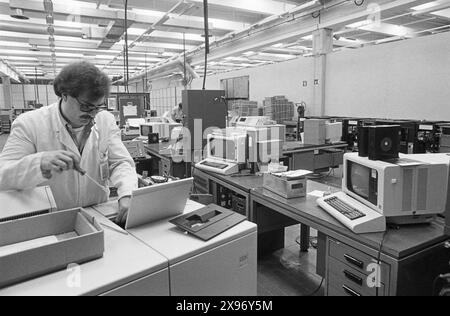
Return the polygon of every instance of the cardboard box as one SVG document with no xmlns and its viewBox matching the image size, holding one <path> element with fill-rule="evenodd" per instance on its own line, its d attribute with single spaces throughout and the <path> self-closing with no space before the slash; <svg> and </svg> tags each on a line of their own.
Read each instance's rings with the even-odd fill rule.
<svg viewBox="0 0 450 316">
<path fill-rule="evenodd" d="M 269 173 L 264 174 L 263 187 L 268 190 L 277 194 L 287 199 L 305 197 L 307 193 L 307 180 L 305 176 L 299 179 L 291 180 L 281 177 L 279 177 Z"/>
<path fill-rule="evenodd" d="M 69 210 L 11 221 L 0 224 L 0 288 L 63 269 L 66 269 L 69 264 L 79 264 L 103 257 L 104 249 L 104 234 L 103 230 L 94 218 L 90 216 L 81 209 Z"/>
</svg>

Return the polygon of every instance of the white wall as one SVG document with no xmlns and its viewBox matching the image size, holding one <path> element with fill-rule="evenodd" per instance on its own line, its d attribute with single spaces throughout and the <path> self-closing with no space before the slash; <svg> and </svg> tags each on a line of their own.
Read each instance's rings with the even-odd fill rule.
<svg viewBox="0 0 450 316">
<path fill-rule="evenodd" d="M 250 86 L 250 100 L 259 102 L 262 107 L 262 102 L 265 98 L 280 95 L 284 95 L 291 101 L 297 103 L 304 101 L 309 105 L 312 103 L 313 79 L 313 59 L 301 57 L 300 58 L 281 63 L 254 68 L 245 69 L 237 71 L 225 73 L 207 77 L 206 89 L 221 89 L 220 81 L 223 79 L 244 76 L 249 76 Z M 203 84 L 203 78 L 192 81 L 192 89 L 201 89 Z M 307 81 L 308 87 L 303 87 L 303 81 Z"/>
<path fill-rule="evenodd" d="M 450 120 L 450 32 L 435 35 L 353 50 L 348 50 L 330 54 L 327 61 L 326 84 L 326 99 L 325 114 L 332 116 L 375 117 L 398 119 Z M 312 115 L 314 59 L 301 57 L 287 62 L 215 75 L 207 78 L 206 89 L 221 89 L 220 83 L 221 79 L 250 75 L 250 99 L 261 104 L 266 96 L 284 95 L 292 102 L 306 101 L 308 107 L 307 114 Z M 152 82 L 153 91 L 170 87 L 175 84 L 167 79 Z M 192 82 L 191 89 L 201 89 L 203 79 L 197 79 Z M 307 81 L 308 86 L 303 88 L 303 81 Z"/>
<path fill-rule="evenodd" d="M 435 35 L 375 46 L 335 53 L 328 56 L 327 67 L 326 100 L 325 114 L 332 116 L 377 117 L 383 118 L 402 119 L 450 120 L 450 32 Z"/>
<path fill-rule="evenodd" d="M 21 84 L 11 84 L 12 96 L 12 100 L 14 108 L 24 108 L 28 101 L 37 101 L 37 97 L 35 91 L 35 85 L 30 84 L 26 84 L 22 86 Z M 38 85 L 37 87 L 39 94 L 39 102 L 45 106 L 57 102 L 58 98 L 54 92 L 53 85 Z M 2 85 L 0 83 L 0 108 L 3 108 L 5 103 L 4 98 Z M 111 92 L 125 92 L 125 86 L 114 86 L 111 88 Z M 136 85 L 129 85 L 129 90 L 131 93 L 136 92 Z"/>
</svg>

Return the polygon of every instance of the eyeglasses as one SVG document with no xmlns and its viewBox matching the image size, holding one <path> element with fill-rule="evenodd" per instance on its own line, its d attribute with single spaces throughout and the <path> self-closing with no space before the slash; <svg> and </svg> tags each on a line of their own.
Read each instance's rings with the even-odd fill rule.
<svg viewBox="0 0 450 316">
<path fill-rule="evenodd" d="M 99 105 L 94 105 L 86 102 L 82 102 L 77 98 L 74 99 L 78 102 L 78 103 L 80 107 L 80 111 L 82 112 L 89 113 L 97 113 L 99 112 L 107 109 L 106 101 Z"/>
</svg>

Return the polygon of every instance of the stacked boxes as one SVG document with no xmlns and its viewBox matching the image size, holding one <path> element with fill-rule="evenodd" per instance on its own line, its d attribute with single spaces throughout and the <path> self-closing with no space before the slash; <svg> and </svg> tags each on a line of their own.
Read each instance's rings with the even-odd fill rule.
<svg viewBox="0 0 450 316">
<path fill-rule="evenodd" d="M 0 115 L 0 122 L 1 132 L 4 133 L 10 133 L 11 127 L 10 116 L 9 114 L 5 115 L 1 114 L 3 115 Z"/>
<path fill-rule="evenodd" d="M 239 116 L 258 116 L 259 112 L 258 105 L 258 103 L 254 101 L 240 100 L 230 100 L 228 104 L 229 106 L 229 111 L 234 112 L 234 115 Z"/>
<path fill-rule="evenodd" d="M 285 98 L 285 96 L 276 96 L 264 99 L 263 115 L 269 117 L 273 120 L 277 122 L 277 124 L 283 124 L 284 121 L 289 121 L 293 119 L 294 115 L 294 103 Z"/>
</svg>

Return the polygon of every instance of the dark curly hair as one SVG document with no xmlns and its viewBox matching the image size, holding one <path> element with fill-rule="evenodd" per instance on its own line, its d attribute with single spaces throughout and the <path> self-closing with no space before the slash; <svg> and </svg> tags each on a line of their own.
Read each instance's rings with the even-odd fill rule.
<svg viewBox="0 0 450 316">
<path fill-rule="evenodd" d="M 54 89 L 55 93 L 59 98 L 66 94 L 76 98 L 86 92 L 89 100 L 96 100 L 102 97 L 108 97 L 110 90 L 110 86 L 111 82 L 108 76 L 97 68 L 96 66 L 86 61 L 82 61 L 80 62 L 72 63 L 63 68 L 54 81 Z"/>
</svg>

